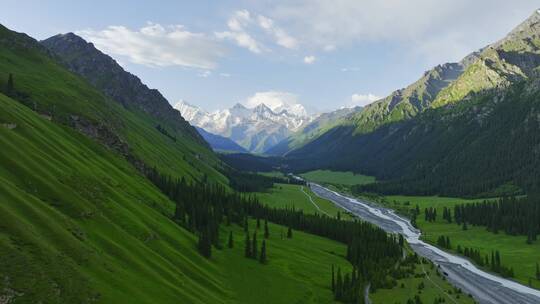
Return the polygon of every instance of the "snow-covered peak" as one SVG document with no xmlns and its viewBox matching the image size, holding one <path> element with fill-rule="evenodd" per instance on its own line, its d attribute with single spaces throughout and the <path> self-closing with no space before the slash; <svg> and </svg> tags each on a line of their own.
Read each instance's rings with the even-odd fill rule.
<svg viewBox="0 0 540 304">
<path fill-rule="evenodd" d="M 187 121 L 191 121 L 195 119 L 198 116 L 207 114 L 207 112 L 196 106 L 190 104 L 183 100 L 181 100 L 175 104 L 174 108 L 178 110 L 181 114 Z"/>
<path fill-rule="evenodd" d="M 259 92 L 255 94 L 249 98 L 245 101 L 245 106 L 248 108 L 255 108 L 260 105 L 263 104 L 273 111 L 275 113 L 280 113 L 284 111 L 290 114 L 301 117 L 308 117 L 307 112 L 303 105 L 300 104 L 296 95 L 289 93 L 285 92 L 271 91 L 266 92 Z"/>
<path fill-rule="evenodd" d="M 315 117 L 308 116 L 305 109 L 301 104 L 290 102 L 278 102 L 274 100 L 270 105 L 266 102 L 238 103 L 229 109 L 220 110 L 210 113 L 198 107 L 183 101 L 176 103 L 175 108 L 179 110 L 185 119 L 189 121 L 192 125 L 202 128 L 208 132 L 231 138 L 234 141 L 250 150 L 252 149 L 251 144 L 252 140 L 260 139 L 262 135 L 269 136 L 277 141 L 281 140 L 293 132 L 297 131 L 312 121 Z"/>
</svg>

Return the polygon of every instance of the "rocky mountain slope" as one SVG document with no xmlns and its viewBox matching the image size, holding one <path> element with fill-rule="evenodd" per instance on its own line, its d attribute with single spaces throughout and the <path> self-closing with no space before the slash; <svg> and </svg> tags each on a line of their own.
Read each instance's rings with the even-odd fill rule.
<svg viewBox="0 0 540 304">
<path fill-rule="evenodd" d="M 259 153 L 263 153 L 284 139 L 292 133 L 300 129 L 314 118 L 307 115 L 305 110 L 301 105 L 297 104 L 290 106 L 282 104 L 274 105 L 272 108 L 263 103 L 259 104 L 253 108 L 249 108 L 239 103 L 228 109 L 217 111 L 210 113 L 187 103 L 182 101 L 174 105 L 192 125 L 199 127 L 211 133 L 229 138 L 250 152 Z"/>
</svg>

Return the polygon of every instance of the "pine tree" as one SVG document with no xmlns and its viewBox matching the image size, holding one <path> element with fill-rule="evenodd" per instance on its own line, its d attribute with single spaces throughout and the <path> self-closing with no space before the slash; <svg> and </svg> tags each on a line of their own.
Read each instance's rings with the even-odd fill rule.
<svg viewBox="0 0 540 304">
<path fill-rule="evenodd" d="M 211 241 L 208 229 L 204 229 L 202 233 L 199 234 L 198 247 L 200 253 L 207 258 L 211 258 Z"/>
<path fill-rule="evenodd" d="M 340 300 L 342 299 L 343 285 L 343 281 L 341 273 L 341 270 L 338 266 L 337 275 L 335 291 L 335 298 L 336 300 Z"/>
<path fill-rule="evenodd" d="M 287 233 L 287 238 L 292 238 L 292 229 L 289 225 Z"/>
<path fill-rule="evenodd" d="M 10 73 L 8 77 L 8 79 L 6 87 L 6 95 L 11 96 L 14 90 L 14 86 L 13 75 Z"/>
<path fill-rule="evenodd" d="M 247 234 L 249 230 L 249 225 L 247 215 L 244 219 L 244 230 Z"/>
<path fill-rule="evenodd" d="M 256 224 L 256 228 L 259 229 L 260 229 L 260 219 L 261 218 L 257 217 Z"/>
<path fill-rule="evenodd" d="M 332 263 L 331 274 L 331 289 L 334 294 L 335 294 L 335 279 L 334 266 Z M 538 267 L 538 264 L 537 265 Z"/>
<path fill-rule="evenodd" d="M 540 280 L 540 268 L 538 263 L 536 263 L 536 279 L 539 280 Z"/>
<path fill-rule="evenodd" d="M 253 258 L 256 259 L 258 256 L 257 238 L 257 234 L 255 231 L 253 234 L 252 242 L 252 246 L 251 253 Z"/>
<path fill-rule="evenodd" d="M 245 244 L 245 257 L 249 258 L 252 257 L 252 245 L 250 240 L 249 233 L 246 233 Z"/>
<path fill-rule="evenodd" d="M 468 230 L 467 222 L 463 221 L 462 230 Z"/>
<path fill-rule="evenodd" d="M 265 220 L 264 225 L 264 238 L 267 239 L 269 238 L 269 231 L 268 224 L 267 220 Z"/>
<path fill-rule="evenodd" d="M 266 247 L 266 241 L 264 240 L 263 239 L 261 247 L 261 251 L 259 259 L 260 263 L 265 264 L 267 262 Z"/>
<path fill-rule="evenodd" d="M 230 232 L 228 242 L 228 248 L 232 248 L 234 247 L 233 234 L 231 230 Z"/>
</svg>

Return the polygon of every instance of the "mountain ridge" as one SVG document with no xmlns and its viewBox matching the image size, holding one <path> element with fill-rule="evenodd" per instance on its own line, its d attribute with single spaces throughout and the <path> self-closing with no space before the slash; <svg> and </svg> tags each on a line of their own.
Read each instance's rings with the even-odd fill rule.
<svg viewBox="0 0 540 304">
<path fill-rule="evenodd" d="M 271 107 L 263 103 L 250 108 L 238 103 L 230 108 L 224 110 L 220 110 L 210 113 L 198 107 L 192 105 L 184 101 L 179 101 L 174 107 L 179 110 L 186 119 L 193 125 L 203 129 L 208 132 L 228 138 L 235 142 L 250 152 L 259 153 L 264 153 L 289 135 L 293 132 L 301 128 L 313 120 L 313 116 L 299 116 L 294 113 L 305 113 L 305 109 L 300 105 L 297 104 L 290 106 L 284 104 Z"/>
</svg>

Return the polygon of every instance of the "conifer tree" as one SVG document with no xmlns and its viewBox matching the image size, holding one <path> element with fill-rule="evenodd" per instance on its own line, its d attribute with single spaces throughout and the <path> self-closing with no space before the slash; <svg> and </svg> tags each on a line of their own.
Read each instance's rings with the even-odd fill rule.
<svg viewBox="0 0 540 304">
<path fill-rule="evenodd" d="M 268 224 L 267 220 L 265 220 L 264 225 L 264 238 L 267 239 L 269 238 L 269 231 Z"/>
<path fill-rule="evenodd" d="M 255 231 L 253 234 L 252 242 L 252 246 L 251 253 L 253 258 L 256 259 L 257 259 L 258 255 L 257 238 L 257 234 Z"/>
<path fill-rule="evenodd" d="M 259 229 L 260 227 L 260 219 L 261 218 L 257 217 L 256 224 L 256 228 Z"/>
<path fill-rule="evenodd" d="M 335 291 L 335 299 L 337 300 L 341 300 L 342 298 L 343 285 L 343 281 L 341 273 L 341 270 L 338 266 L 337 275 Z"/>
<path fill-rule="evenodd" d="M 207 258 L 211 258 L 211 241 L 208 229 L 204 229 L 202 233 L 199 234 L 198 247 L 200 253 Z"/>
<path fill-rule="evenodd" d="M 292 229 L 289 225 L 287 233 L 287 238 L 292 238 Z"/>
<path fill-rule="evenodd" d="M 266 241 L 264 240 L 263 239 L 261 247 L 261 251 L 259 259 L 260 263 L 265 264 L 267 262 L 266 245 Z"/>
<path fill-rule="evenodd" d="M 247 216 L 244 219 L 244 230 L 247 234 L 249 230 L 249 224 Z"/>
<path fill-rule="evenodd" d="M 246 233 L 245 244 L 245 257 L 250 258 L 252 255 L 251 245 L 252 245 L 250 240 L 249 233 Z"/>
<path fill-rule="evenodd" d="M 233 234 L 231 230 L 230 232 L 228 242 L 228 248 L 233 248 L 234 246 Z"/>
<path fill-rule="evenodd" d="M 11 96 L 14 90 L 14 86 L 13 75 L 10 73 L 8 77 L 8 79 L 6 87 L 6 95 Z"/>
<path fill-rule="evenodd" d="M 538 263 L 536 263 L 536 279 L 539 280 L 540 280 L 540 268 Z"/>
<path fill-rule="evenodd" d="M 335 279 L 334 266 L 332 263 L 331 274 L 331 289 L 334 294 L 335 294 Z M 538 264 L 537 265 L 538 267 Z"/>
</svg>

